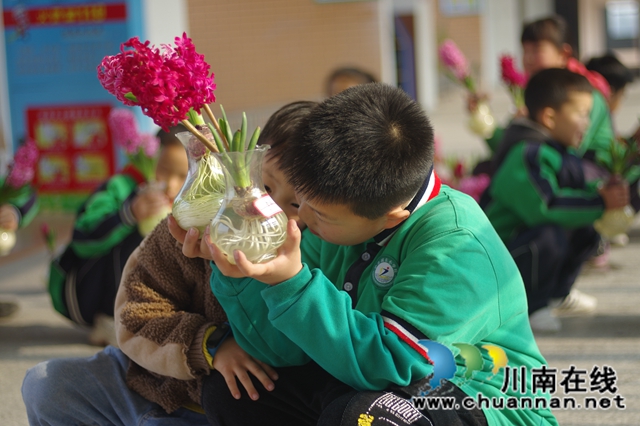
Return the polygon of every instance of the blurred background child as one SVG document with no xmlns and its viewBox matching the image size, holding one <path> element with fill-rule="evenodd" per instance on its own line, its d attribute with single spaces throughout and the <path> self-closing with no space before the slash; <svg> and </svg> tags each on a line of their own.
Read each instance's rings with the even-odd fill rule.
<svg viewBox="0 0 640 426">
<path fill-rule="evenodd" d="M 160 145 L 154 183 L 148 184 L 143 173 L 130 163 L 118 174 L 112 177 L 99 187 L 80 208 L 74 223 L 72 240 L 60 258 L 54 260 L 51 265 L 49 288 L 55 308 L 76 323 L 85 326 L 93 326 L 89 338 L 91 343 L 97 345 L 116 344 L 113 320 L 113 307 L 123 268 L 129 256 L 143 239 L 138 226 L 140 222 L 161 212 L 170 210 L 173 201 L 185 181 L 188 169 L 187 156 L 181 143 L 175 135 L 185 130 L 181 125 L 166 132 L 159 130 Z"/>
<path fill-rule="evenodd" d="M 561 326 L 558 316 L 581 316 L 595 314 L 597 300 L 572 288 L 583 263 L 595 253 L 600 243 L 600 237 L 593 227 L 593 223 L 600 218 L 605 210 L 624 207 L 629 201 L 628 186 L 622 184 L 601 186 L 598 181 L 586 181 L 581 159 L 571 152 L 580 145 L 589 125 L 589 116 L 593 103 L 592 86 L 585 77 L 561 68 L 551 68 L 537 72 L 529 81 L 525 91 L 525 103 L 529 116 L 512 120 L 493 159 L 493 178 L 481 201 L 481 206 L 516 262 L 526 287 L 531 327 L 535 331 L 558 331 Z"/>
<path fill-rule="evenodd" d="M 332 96 L 350 87 L 358 85 L 377 82 L 377 79 L 370 73 L 359 68 L 347 67 L 335 69 L 326 80 L 325 95 L 328 97 Z"/>
</svg>

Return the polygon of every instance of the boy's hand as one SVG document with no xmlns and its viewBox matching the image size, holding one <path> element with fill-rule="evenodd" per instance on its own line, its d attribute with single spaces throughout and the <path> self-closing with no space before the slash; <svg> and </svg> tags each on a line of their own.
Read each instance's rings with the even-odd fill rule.
<svg viewBox="0 0 640 426">
<path fill-rule="evenodd" d="M 235 265 L 230 264 L 226 257 L 210 240 L 208 233 L 203 239 L 209 247 L 211 255 L 216 265 L 225 276 L 236 278 L 245 277 L 250 277 L 269 285 L 276 285 L 293 277 L 299 273 L 302 267 L 300 247 L 301 233 L 294 219 L 292 219 L 288 221 L 287 230 L 287 238 L 283 245 L 278 249 L 277 257 L 267 263 L 255 264 L 251 263 L 241 251 L 236 250 L 234 254 Z"/>
<path fill-rule="evenodd" d="M 605 185 L 598 190 L 603 199 L 605 206 L 605 210 L 610 210 L 622 208 L 629 204 L 630 197 L 629 194 L 629 186 L 627 181 L 623 180 L 618 183 L 611 184 L 611 183 Z"/>
<path fill-rule="evenodd" d="M 211 252 L 204 239 L 199 239 L 199 231 L 195 228 L 190 228 L 187 232 L 179 226 L 175 218 L 171 215 L 168 216 L 168 227 L 171 234 L 176 240 L 182 244 L 182 251 L 185 256 L 191 258 L 199 257 L 208 260 L 212 260 Z M 203 235 L 208 237 L 209 233 L 209 228 L 207 225 Z"/>
<path fill-rule="evenodd" d="M 170 206 L 171 204 L 169 199 L 162 191 L 154 189 L 147 189 L 139 192 L 134 198 L 131 204 L 131 211 L 137 222 L 139 222 L 159 212 L 166 206 Z"/>
<path fill-rule="evenodd" d="M 222 374 L 227 384 L 232 395 L 236 399 L 240 399 L 241 395 L 237 384 L 236 377 L 244 387 L 252 400 L 257 400 L 259 396 L 248 373 L 253 374 L 262 384 L 265 388 L 270 391 L 274 389 L 274 381 L 278 379 L 276 371 L 270 366 L 260 361 L 255 359 L 248 354 L 238 345 L 233 337 L 229 337 L 224 341 L 216 352 L 213 361 L 213 368 Z"/>
<path fill-rule="evenodd" d="M 9 231 L 13 231 L 17 230 L 19 224 L 17 215 L 14 207 L 8 204 L 3 204 L 5 205 L 0 206 L 0 228 Z"/>
</svg>

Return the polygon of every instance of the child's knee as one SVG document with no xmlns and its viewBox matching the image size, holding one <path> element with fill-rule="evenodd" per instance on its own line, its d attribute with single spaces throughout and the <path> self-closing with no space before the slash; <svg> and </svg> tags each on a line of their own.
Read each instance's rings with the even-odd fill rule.
<svg viewBox="0 0 640 426">
<path fill-rule="evenodd" d="M 46 361 L 38 364 L 27 371 L 22 386 L 22 396 L 28 412 L 41 412 L 55 405 L 51 400 L 52 397 L 59 397 L 60 385 L 64 380 L 65 374 L 59 369 L 55 368 L 55 361 Z"/>
</svg>

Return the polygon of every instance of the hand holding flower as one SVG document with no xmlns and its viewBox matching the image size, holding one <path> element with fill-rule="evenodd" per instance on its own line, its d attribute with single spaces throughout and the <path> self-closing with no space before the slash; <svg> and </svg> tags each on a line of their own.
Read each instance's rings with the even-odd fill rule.
<svg viewBox="0 0 640 426">
<path fill-rule="evenodd" d="M 246 277 L 250 277 L 269 285 L 276 285 L 290 279 L 299 273 L 302 268 L 300 245 L 301 237 L 301 233 L 294 219 L 288 221 L 287 230 L 287 238 L 283 245 L 278 248 L 277 256 L 269 262 L 256 264 L 250 262 L 240 250 L 234 251 L 234 257 L 235 265 L 231 264 L 228 259 L 217 246 L 211 243 L 209 238 L 205 238 L 212 257 L 216 265 L 225 276 L 236 278 Z"/>
<path fill-rule="evenodd" d="M 0 206 L 0 229 L 3 229 L 7 231 L 13 231 L 17 230 L 19 224 L 18 219 L 15 208 L 8 204 Z"/>
<path fill-rule="evenodd" d="M 149 188 L 140 191 L 133 199 L 131 203 L 131 211 L 137 222 L 139 222 L 163 211 L 171 207 L 171 202 L 167 196 L 160 190 L 156 188 Z"/>
<path fill-rule="evenodd" d="M 502 80 L 512 95 L 516 108 L 522 116 L 522 109 L 525 108 L 524 101 L 524 89 L 526 86 L 528 78 L 525 73 L 522 73 L 517 70 L 515 66 L 515 61 L 513 57 L 509 55 L 502 55 L 500 58 Z"/>
<path fill-rule="evenodd" d="M 624 208 L 625 206 L 629 204 L 629 186 L 626 180 L 620 179 L 602 186 L 598 191 L 604 200 L 605 210 L 612 210 Z"/>
</svg>

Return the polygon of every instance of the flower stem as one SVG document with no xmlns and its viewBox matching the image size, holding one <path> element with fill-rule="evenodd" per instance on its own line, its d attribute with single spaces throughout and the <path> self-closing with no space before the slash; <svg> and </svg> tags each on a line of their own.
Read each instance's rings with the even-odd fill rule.
<svg viewBox="0 0 640 426">
<path fill-rule="evenodd" d="M 229 150 L 229 143 L 226 139 L 225 135 L 222 131 L 215 116 L 214 115 L 208 104 L 204 104 L 204 108 L 205 112 L 208 116 L 212 122 L 213 125 L 218 132 L 222 137 L 222 140 L 225 146 L 226 150 Z"/>
</svg>

